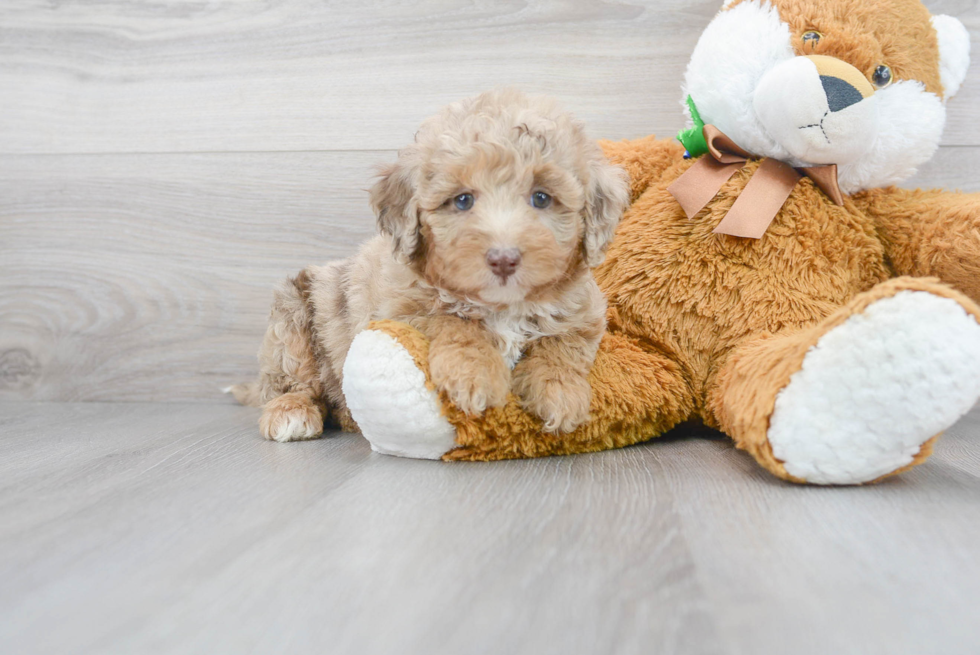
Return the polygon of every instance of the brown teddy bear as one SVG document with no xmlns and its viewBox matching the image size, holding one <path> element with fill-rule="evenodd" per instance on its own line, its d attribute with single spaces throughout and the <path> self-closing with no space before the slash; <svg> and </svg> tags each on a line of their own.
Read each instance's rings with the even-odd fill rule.
<svg viewBox="0 0 980 655">
<path fill-rule="evenodd" d="M 480 416 L 467 416 L 436 394 L 427 373 L 427 345 L 421 335 L 403 324 L 377 323 L 356 338 L 345 364 L 344 391 L 354 419 L 377 451 L 415 457 L 480 460 L 588 452 L 624 446 L 659 436 L 682 422 L 699 421 L 724 432 L 774 475 L 799 483 L 851 484 L 875 481 L 925 461 L 937 436 L 973 406 L 980 395 L 980 197 L 937 191 L 908 191 L 895 188 L 936 152 L 944 124 L 946 100 L 958 91 L 969 63 L 969 36 L 957 19 L 931 15 L 919 0 L 730 0 L 704 32 L 693 54 L 684 82 L 692 126 L 678 142 L 652 138 L 603 144 L 608 157 L 631 173 L 633 198 L 597 278 L 609 301 L 608 328 L 590 378 L 593 392 L 591 422 L 568 434 L 546 434 L 515 397 Z"/>
</svg>

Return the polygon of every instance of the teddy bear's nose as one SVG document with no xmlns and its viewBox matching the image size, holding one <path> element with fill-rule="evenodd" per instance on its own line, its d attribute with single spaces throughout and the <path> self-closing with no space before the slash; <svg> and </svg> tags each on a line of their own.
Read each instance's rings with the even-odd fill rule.
<svg viewBox="0 0 980 655">
<path fill-rule="evenodd" d="M 826 96 L 830 112 L 837 112 L 854 105 L 872 96 L 875 90 L 871 83 L 860 71 L 850 64 L 840 59 L 824 55 L 811 55 L 806 57 L 815 66 L 824 91 Z"/>
<path fill-rule="evenodd" d="M 837 77 L 825 76 L 821 76 L 820 79 L 826 95 L 830 111 L 837 112 L 858 103 L 864 98 L 860 92 L 852 85 L 846 81 Z"/>
</svg>

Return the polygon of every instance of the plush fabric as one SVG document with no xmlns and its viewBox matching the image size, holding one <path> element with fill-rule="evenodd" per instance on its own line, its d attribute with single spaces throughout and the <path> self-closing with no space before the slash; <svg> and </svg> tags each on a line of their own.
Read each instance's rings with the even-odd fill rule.
<svg viewBox="0 0 980 655">
<path fill-rule="evenodd" d="M 967 49 L 956 19 L 931 16 L 919 0 L 772 0 L 729 1 L 696 48 L 685 84 L 706 123 L 715 124 L 757 158 L 732 177 L 702 212 L 689 220 L 667 188 L 694 164 L 677 141 L 650 138 L 602 144 L 609 159 L 627 169 L 633 198 L 596 278 L 609 301 L 608 327 L 591 374 L 592 420 L 571 434 L 545 435 L 513 397 L 507 405 L 478 417 L 462 414 L 443 398 L 436 405 L 456 431 L 456 447 L 444 454 L 446 460 L 484 460 L 597 451 L 649 440 L 686 421 L 698 421 L 722 431 L 774 475 L 790 481 L 823 484 L 858 484 L 878 480 L 924 462 L 937 435 L 980 399 L 980 237 L 980 196 L 938 191 L 905 191 L 886 185 L 906 178 L 938 147 L 947 100 L 963 81 Z M 894 79 L 861 102 L 875 100 L 876 112 L 855 114 L 854 120 L 875 121 L 876 137 L 860 148 L 838 143 L 830 130 L 819 161 L 800 159 L 766 127 L 773 118 L 752 109 L 761 79 L 785 64 L 812 55 L 834 56 L 871 80 L 878 67 L 887 64 Z M 767 156 L 798 166 L 825 163 L 827 155 L 837 157 L 845 199 L 838 207 L 810 179 L 802 178 L 761 239 L 712 234 Z M 404 339 L 404 326 L 385 324 L 371 328 L 395 336 L 424 369 L 424 350 L 416 337 Z M 750 35 L 753 48 L 744 66 L 732 49 L 734 34 Z M 372 367 L 371 359 L 352 350 L 347 364 Z M 811 30 L 822 34 L 816 46 L 801 37 Z M 818 90 L 822 79 L 802 69 Z"/>
</svg>

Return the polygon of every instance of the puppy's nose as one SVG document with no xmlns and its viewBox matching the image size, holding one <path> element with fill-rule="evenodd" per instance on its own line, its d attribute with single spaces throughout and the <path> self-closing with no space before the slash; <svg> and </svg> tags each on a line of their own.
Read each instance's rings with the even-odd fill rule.
<svg viewBox="0 0 980 655">
<path fill-rule="evenodd" d="M 504 281 L 516 271 L 521 262 L 521 256 L 520 251 L 516 248 L 493 248 L 487 252 L 485 257 L 487 264 L 493 273 L 504 280 Z"/>
</svg>

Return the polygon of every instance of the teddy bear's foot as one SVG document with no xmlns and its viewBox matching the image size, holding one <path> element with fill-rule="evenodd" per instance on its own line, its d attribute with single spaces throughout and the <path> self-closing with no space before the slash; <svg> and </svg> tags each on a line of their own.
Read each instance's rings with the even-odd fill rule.
<svg viewBox="0 0 980 655">
<path fill-rule="evenodd" d="M 925 443 L 951 425 L 970 409 L 980 396 L 980 327 L 958 302 L 923 291 L 905 291 L 876 302 L 821 337 L 787 385 L 777 396 L 767 435 L 774 455 L 791 475 L 820 485 L 869 482 L 912 464 Z"/>
<path fill-rule="evenodd" d="M 348 352 L 343 369 L 343 391 L 348 409 L 364 437 L 368 439 L 374 451 L 384 454 L 425 459 L 438 459 L 455 446 L 456 431 L 442 413 L 440 399 L 420 364 L 400 341 L 386 331 L 367 329 L 356 336 Z M 404 326 L 407 339 L 413 336 L 411 329 Z"/>
<path fill-rule="evenodd" d="M 899 278 L 882 284 L 857 298 L 836 314 L 809 329 L 748 341 L 732 357 L 715 392 L 716 416 L 722 428 L 772 473 L 793 481 L 827 485 L 869 483 L 923 462 L 931 452 L 931 441 L 972 408 L 980 396 L 980 309 L 966 297 L 929 279 Z"/>
<path fill-rule="evenodd" d="M 868 482 L 911 465 L 926 442 L 949 427 L 974 405 L 980 395 L 980 326 L 958 301 L 923 291 L 906 291 L 877 301 L 822 336 L 806 355 L 800 368 L 777 396 L 767 435 L 774 455 L 791 475 L 818 484 L 842 484 Z"/>
</svg>

